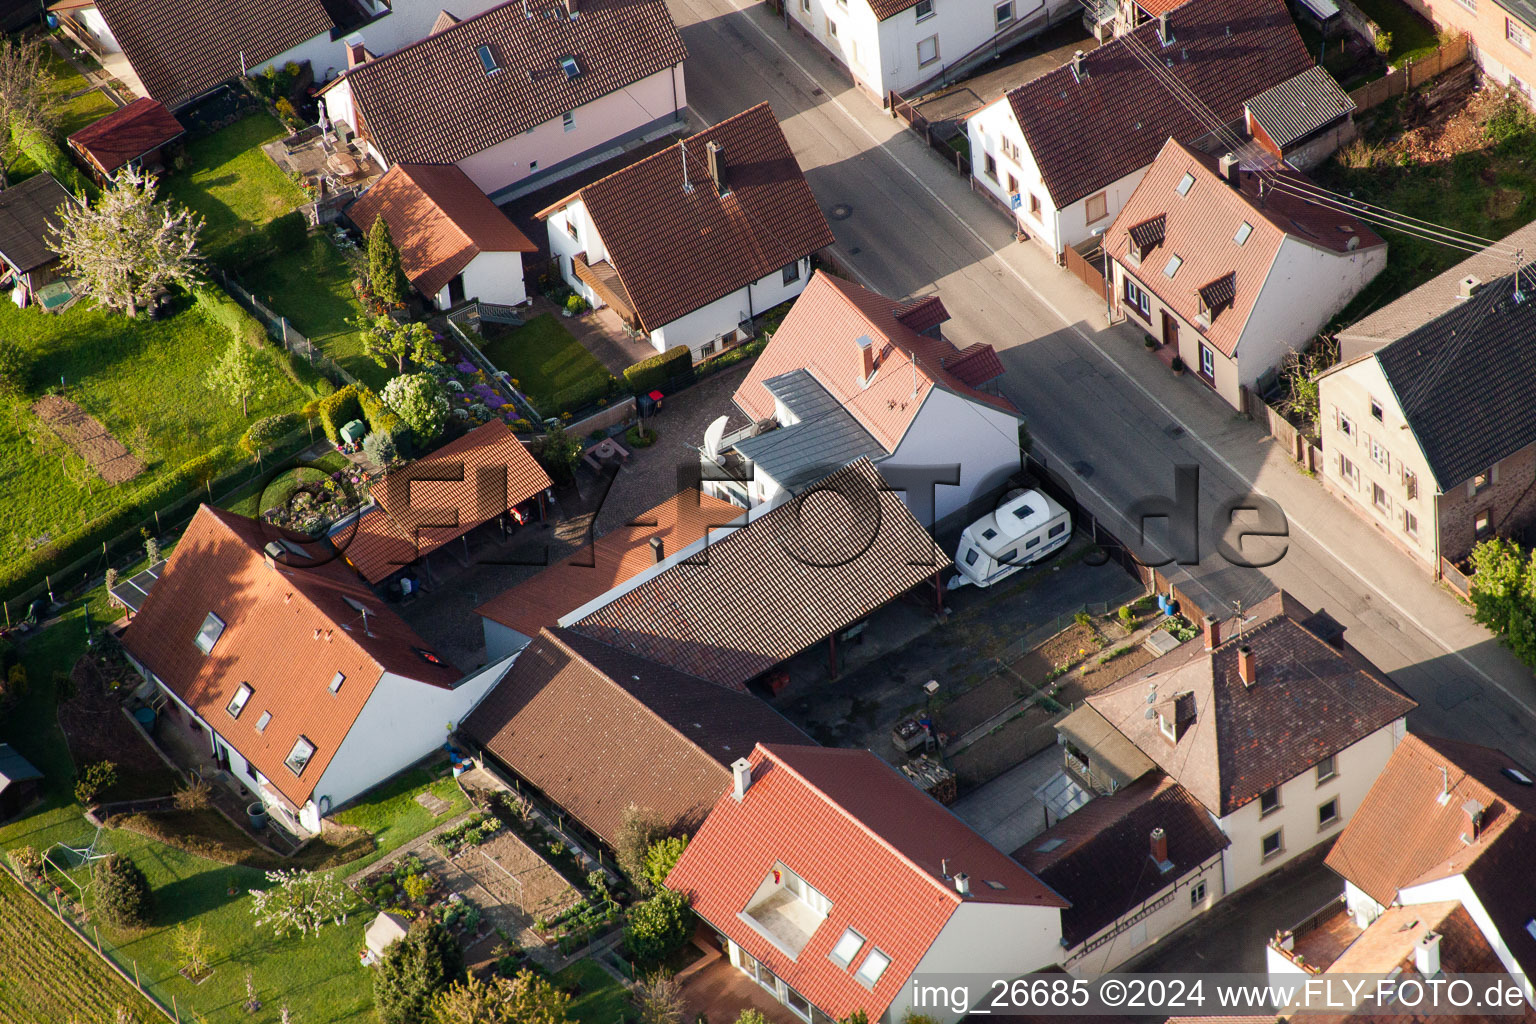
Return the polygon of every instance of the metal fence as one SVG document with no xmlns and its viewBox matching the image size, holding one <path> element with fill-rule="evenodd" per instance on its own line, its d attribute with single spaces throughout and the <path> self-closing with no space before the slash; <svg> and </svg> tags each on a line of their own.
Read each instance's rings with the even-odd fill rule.
<svg viewBox="0 0 1536 1024">
<path fill-rule="evenodd" d="M 300 357 L 329 377 L 339 386 L 358 383 L 358 379 L 325 354 L 317 345 L 301 332 L 284 316 L 276 312 L 232 277 L 218 268 L 210 268 L 210 272 L 232 298 L 261 322 L 272 339 L 281 343 L 287 350 Z"/>
<path fill-rule="evenodd" d="M 536 429 L 542 427 L 543 417 L 538 410 L 520 390 L 512 386 L 510 375 L 496 367 L 483 353 L 473 339 L 472 329 L 466 329 L 463 324 L 479 316 L 478 303 L 471 303 L 447 317 L 447 322 L 458 338 L 460 346 L 474 363 L 492 379 L 499 380 L 509 393 L 520 415 L 527 419 Z"/>
</svg>

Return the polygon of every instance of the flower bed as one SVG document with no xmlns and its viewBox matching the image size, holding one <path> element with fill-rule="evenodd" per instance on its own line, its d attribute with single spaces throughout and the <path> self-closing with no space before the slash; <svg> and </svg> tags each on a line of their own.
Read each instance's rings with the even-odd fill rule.
<svg viewBox="0 0 1536 1024">
<path fill-rule="evenodd" d="M 545 940 L 556 945 L 562 954 L 567 954 L 592 941 L 623 921 L 623 913 L 618 904 L 606 896 L 598 901 L 585 897 L 560 913 L 546 920 L 541 918 L 534 921 L 534 929 Z"/>
<path fill-rule="evenodd" d="M 451 891 L 437 874 L 413 854 L 408 854 L 384 869 L 356 883 L 353 891 L 378 909 L 410 918 L 430 918 L 459 934 L 466 946 L 482 938 L 483 913 L 480 907 L 461 892 Z"/>
<path fill-rule="evenodd" d="M 496 418 L 501 418 L 510 425 L 521 417 L 505 385 L 489 376 L 465 357 L 460 356 L 456 361 L 450 355 L 450 361 L 428 369 L 447 387 L 452 408 L 466 411 L 469 425 L 477 426 Z"/>
<path fill-rule="evenodd" d="M 483 812 L 477 812 L 470 815 L 462 822 L 433 836 L 430 843 L 450 856 L 470 847 L 479 845 L 499 832 L 503 823 L 493 815 Z"/>
<path fill-rule="evenodd" d="M 282 479 L 270 487 L 267 492 L 281 496 L 279 502 L 261 513 L 261 518 L 267 523 L 311 537 L 322 537 L 334 524 L 355 512 L 361 504 L 360 489 L 368 480 L 367 474 L 350 470 L 341 470 L 327 477 L 311 478 L 312 471 L 297 469 L 292 481 Z"/>
</svg>

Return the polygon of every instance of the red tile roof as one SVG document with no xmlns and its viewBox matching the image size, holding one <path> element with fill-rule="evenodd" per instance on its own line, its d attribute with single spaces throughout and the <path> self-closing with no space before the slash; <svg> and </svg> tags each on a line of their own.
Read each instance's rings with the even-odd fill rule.
<svg viewBox="0 0 1536 1024">
<path fill-rule="evenodd" d="M 977 342 L 969 346 L 953 357 L 942 360 L 943 368 L 955 378 L 970 387 L 976 388 L 1004 374 L 1005 370 L 995 350 L 990 344 Z"/>
<path fill-rule="evenodd" d="M 410 563 L 552 487 L 552 481 L 504 423 L 496 419 L 468 432 L 464 436 L 371 484 L 370 493 L 378 507 L 361 516 L 353 534 L 343 530 L 333 538 L 347 560 L 371 583 L 379 582 Z"/>
<path fill-rule="evenodd" d="M 1059 210 L 1150 164 L 1169 136 L 1189 143 L 1208 133 L 1211 128 L 1184 106 L 1143 61 L 1172 62 L 1171 73 L 1224 123 L 1239 121 L 1244 101 L 1314 64 L 1282 0 L 1188 0 L 1169 16 L 1175 40 L 1165 48 L 1159 41 L 1155 20 L 1084 55 L 1080 82 L 1067 64 L 1010 91 L 1006 96 L 1054 204 Z"/>
<path fill-rule="evenodd" d="M 731 779 L 728 764 L 748 754 L 757 741 L 806 744 L 811 740 L 764 701 L 638 658 L 566 630 L 543 630 L 517 657 L 508 674 L 464 722 L 462 729 L 509 768 L 611 846 L 615 846 L 624 811 L 631 803 L 655 813 L 670 829 L 692 834 Z"/>
<path fill-rule="evenodd" d="M 667 880 L 669 886 L 691 894 L 694 909 L 821 1010 L 838 1020 L 861 1008 L 873 1021 L 881 1016 L 962 902 L 1062 909 L 1067 902 L 869 751 L 797 746 L 760 745 L 751 753 L 752 782 L 741 802 L 728 790 L 718 801 Z M 831 910 L 793 961 L 740 918 L 760 886 L 781 863 L 830 901 Z M 854 978 L 861 959 L 845 970 L 827 956 L 845 930 L 851 927 L 866 939 L 860 958 L 877 948 L 892 961 L 871 991 Z M 972 895 L 963 900 L 945 874 L 968 873 Z"/>
<path fill-rule="evenodd" d="M 900 314 L 917 315 L 920 323 L 932 320 L 932 305 L 894 301 L 843 279 L 817 271 L 732 398 L 755 421 L 774 417 L 775 401 L 763 382 L 800 368 L 809 371 L 890 453 L 895 451 L 934 386 L 1015 415 L 1018 411 L 1007 399 L 977 390 L 944 364 L 963 355 L 948 340 L 923 335 L 898 319 Z M 873 382 L 863 387 L 861 337 L 870 337 L 876 348 L 876 373 Z M 974 345 L 966 350 L 977 359 Z"/>
<path fill-rule="evenodd" d="M 279 536 L 256 521 L 205 505 L 201 506 L 122 638 L 125 649 L 210 724 L 284 796 L 300 806 L 306 802 L 385 671 L 433 685 L 452 687 L 461 674 L 448 663 L 430 663 L 419 654 L 429 646 L 336 559 L 308 568 L 266 564 L 263 548 Z M 223 631 L 207 656 L 193 643 L 210 611 L 224 621 Z M 284 763 L 300 734 L 314 743 L 315 753 L 298 777 Z M 226 709 L 242 682 L 254 691 L 237 719 Z M 264 711 L 273 716 L 263 731 L 255 729 Z M 334 694 L 330 684 L 338 671 L 346 678 Z M 359 607 L 368 608 L 366 632 Z"/>
<path fill-rule="evenodd" d="M 161 103 L 147 97 L 137 99 L 73 133 L 68 139 L 70 145 L 93 160 L 103 173 L 110 175 L 128 163 L 173 141 L 184 133 L 183 127 L 173 114 Z"/>
<path fill-rule="evenodd" d="M 883 21 L 912 8 L 916 6 L 919 0 L 870 0 L 870 4 L 878 21 Z"/>
<path fill-rule="evenodd" d="M 414 43 L 343 72 L 368 133 L 391 163 L 455 163 L 684 61 L 686 51 L 663 0 L 584 0 L 574 22 L 566 16 L 563 2 L 511 0 Z M 477 51 L 488 45 L 500 71 L 488 75 Z M 559 63 L 574 56 L 580 73 L 569 79 Z"/>
<path fill-rule="evenodd" d="M 682 142 L 588 185 L 539 214 L 581 201 L 644 327 L 651 331 L 833 244 L 834 238 L 769 105 L 765 101 Z M 712 142 L 721 146 L 728 194 L 721 196 L 710 178 L 707 148 Z M 692 190 L 684 191 L 685 173 Z"/>
<path fill-rule="evenodd" d="M 1072 905 L 1062 913 L 1062 938 L 1075 947 L 1221 853 L 1230 843 L 1198 800 L 1183 787 L 1161 773 L 1151 773 L 1114 794 L 1093 799 L 1014 852 L 1014 857 Z M 1151 858 L 1150 833 L 1156 828 L 1164 828 L 1171 869 L 1163 873 Z"/>
<path fill-rule="evenodd" d="M 535 252 L 539 250 L 458 167 L 450 165 L 397 164 L 346 210 L 348 215 L 366 234 L 378 217 L 383 216 L 400 253 L 403 270 L 420 293 L 434 297 L 481 252 Z"/>
<path fill-rule="evenodd" d="M 149 95 L 173 110 L 242 74 L 242 65 L 254 69 L 291 48 L 330 31 L 334 24 L 320 0 L 96 0 L 96 6 Z"/>
<path fill-rule="evenodd" d="M 603 605 L 563 623 L 594 639 L 729 687 L 742 688 L 749 681 L 920 584 L 930 583 L 951 564 L 867 459 L 860 459 L 794 497 L 755 512 L 745 525 L 714 531 L 706 548 L 618 588 Z"/>
<path fill-rule="evenodd" d="M 745 514 L 739 507 L 689 487 L 654 508 L 635 517 L 634 521 L 607 533 L 529 579 L 505 591 L 475 609 L 478 614 L 533 638 L 541 628 L 555 626 L 561 618 L 649 568 L 655 562 L 650 540 L 662 540 L 664 555 L 672 554 L 703 538 L 709 529 L 729 523 Z"/>
<path fill-rule="evenodd" d="M 1417 706 L 1370 663 L 1349 648 L 1335 649 L 1302 624 L 1308 614 L 1283 591 L 1248 610 L 1241 636 L 1230 635 L 1213 653 L 1205 650 L 1202 638 L 1196 638 L 1116 685 L 1087 698 L 1090 705 L 1219 817 L 1224 817 L 1267 790 L 1305 772 L 1325 758 L 1393 723 Z M 1187 692 L 1193 694 L 1196 718 L 1175 743 L 1164 738 L 1156 718 L 1146 719 L 1149 693 L 1155 691 L 1161 700 Z M 1253 651 L 1257 681 L 1249 687 L 1238 675 L 1238 648 L 1245 644 Z"/>
<path fill-rule="evenodd" d="M 1261 203 L 1258 195 L 1260 175 L 1251 171 L 1239 172 L 1240 188 L 1234 188 L 1220 176 L 1216 159 L 1169 139 L 1108 231 L 1106 244 L 1112 257 L 1145 288 L 1196 329 L 1215 348 L 1231 357 L 1245 330 L 1258 295 L 1272 273 L 1291 274 L 1295 269 L 1276 265 L 1283 241 L 1289 236 L 1309 246 L 1326 250 L 1346 260 L 1355 249 L 1367 250 L 1387 243 L 1358 218 L 1269 189 Z M 1195 319 L 1202 309 L 1202 290 L 1209 290 L 1209 299 L 1228 303 L 1218 309 L 1209 327 L 1200 327 Z M 1288 169 L 1269 169 L 1264 176 L 1307 186 L 1308 179 Z M 1127 255 L 1133 235 L 1147 248 L 1136 266 Z M 1183 261 L 1171 280 L 1164 272 L 1170 258 L 1176 253 Z M 1187 173 L 1195 181 L 1181 197 L 1176 187 Z M 1235 237 L 1244 223 L 1252 228 L 1243 244 L 1236 244 Z M 1138 232 L 1138 227 L 1160 221 L 1162 231 Z M 1219 282 L 1225 282 L 1225 295 L 1208 289 Z"/>
</svg>

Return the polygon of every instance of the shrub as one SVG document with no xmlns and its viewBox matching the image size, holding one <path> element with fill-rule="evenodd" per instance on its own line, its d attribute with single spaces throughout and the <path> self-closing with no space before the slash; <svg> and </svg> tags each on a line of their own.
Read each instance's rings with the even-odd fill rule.
<svg viewBox="0 0 1536 1024">
<path fill-rule="evenodd" d="M 543 412 L 547 415 L 562 415 L 578 412 L 607 398 L 617 389 L 617 378 L 604 374 L 585 378 L 577 383 L 553 392 L 542 398 Z"/>
<path fill-rule="evenodd" d="M 145 875 L 128 856 L 111 854 L 95 862 L 93 870 L 93 889 L 96 909 L 108 923 L 117 928 L 135 928 L 144 926 L 149 922 L 152 911 L 152 893 Z"/>
<path fill-rule="evenodd" d="M 525 434 L 533 432 L 533 426 L 527 419 L 519 418 L 514 420 L 509 424 L 509 428 L 516 434 Z"/>
<path fill-rule="evenodd" d="M 746 1008 L 741 1011 L 735 1020 L 734 1024 L 771 1024 L 763 1013 L 753 1008 Z"/>
<path fill-rule="evenodd" d="M 295 210 L 274 219 L 265 226 L 264 231 L 268 245 L 275 252 L 280 254 L 302 250 L 307 245 L 308 231 L 308 223 L 303 214 Z"/>
<path fill-rule="evenodd" d="M 637 904 L 629 911 L 629 924 L 625 929 L 623 939 L 626 950 L 640 969 L 648 971 L 660 966 L 669 956 L 687 942 L 694 926 L 694 917 L 685 895 L 671 890 L 662 890 L 643 902 Z"/>
<path fill-rule="evenodd" d="M 80 804 L 88 806 L 92 804 L 101 791 L 109 788 L 117 782 L 115 762 L 104 760 L 85 766 L 79 773 L 74 789 L 74 795 Z"/>
<path fill-rule="evenodd" d="M 298 416 L 290 413 L 285 413 L 265 417 L 254 422 L 240 438 L 239 447 L 248 454 L 253 455 L 274 446 L 290 433 L 302 425 Z"/>
<path fill-rule="evenodd" d="M 372 462 L 382 467 L 388 467 L 400 458 L 399 452 L 394 435 L 383 431 L 372 431 L 364 438 L 363 445 L 364 454 Z"/>
<path fill-rule="evenodd" d="M 581 314 L 590 308 L 588 302 L 580 295 L 574 293 L 567 297 L 564 304 L 567 312 L 573 315 Z"/>
<path fill-rule="evenodd" d="M 570 482 L 574 478 L 574 468 L 581 455 L 581 445 L 579 441 L 568 436 L 560 425 L 556 425 L 529 446 L 529 451 L 556 483 Z"/>
<path fill-rule="evenodd" d="M 369 230 L 367 239 L 368 281 L 373 295 L 387 306 L 397 306 L 403 304 L 407 293 L 408 283 L 402 270 L 400 254 L 393 241 L 387 221 L 381 216 L 376 218 Z"/>
<path fill-rule="evenodd" d="M 639 395 L 668 386 L 674 390 L 692 383 L 694 378 L 691 350 L 685 346 L 677 346 L 633 364 L 624 371 L 625 382 L 633 394 Z"/>
<path fill-rule="evenodd" d="M 43 864 L 42 857 L 35 848 L 29 845 L 23 845 L 10 850 L 7 855 L 7 859 L 14 870 L 24 877 L 31 877 L 41 873 Z"/>
<path fill-rule="evenodd" d="M 464 977 L 463 957 L 455 941 L 439 923 L 415 925 L 408 934 L 385 951 L 374 978 L 375 1009 L 381 1024 L 415 1024 L 428 1019 L 429 1008 L 437 996 Z"/>
<path fill-rule="evenodd" d="M 27 351 L 14 341 L 0 339 L 0 395 L 18 395 L 27 392 L 31 368 L 31 359 Z"/>
<path fill-rule="evenodd" d="M 429 879 L 419 874 L 410 874 L 404 880 L 401 887 L 407 899 L 413 903 L 420 904 L 424 902 L 430 890 L 431 886 Z"/>
<path fill-rule="evenodd" d="M 625 431 L 625 438 L 628 444 L 636 448 L 643 448 L 648 447 L 655 443 L 657 435 L 654 430 L 643 428 L 639 423 Z"/>
<path fill-rule="evenodd" d="M 641 893 L 650 892 L 650 882 L 646 870 L 646 858 L 652 844 L 663 838 L 665 834 L 662 824 L 655 814 L 632 803 L 624 810 L 615 843 L 615 855 L 620 868 Z"/>
<path fill-rule="evenodd" d="M 1393 42 L 1392 34 L 1388 31 L 1378 30 L 1373 43 L 1378 54 L 1384 58 L 1390 53 Z"/>
<path fill-rule="evenodd" d="M 679 859 L 687 845 L 688 840 L 686 836 L 678 837 L 669 836 L 658 840 L 650 845 L 645 855 L 645 875 L 655 889 L 663 889 L 666 878 Z"/>
<path fill-rule="evenodd" d="M 24 664 L 14 664 L 0 676 L 0 703 L 0 707 L 9 707 L 24 697 L 29 689 L 29 682 L 28 673 Z"/>
<path fill-rule="evenodd" d="M 318 408 L 322 427 L 329 439 L 334 443 L 340 442 L 340 428 L 352 420 L 364 418 L 364 411 L 359 396 L 359 386 L 354 384 L 340 389 L 320 400 Z"/>
<path fill-rule="evenodd" d="M 97 189 L 82 176 L 51 135 L 47 133 L 21 128 L 11 133 L 13 143 L 39 167 L 50 174 L 73 195 L 83 192 L 92 197 L 97 195 Z"/>
<path fill-rule="evenodd" d="M 389 381 L 384 390 L 383 403 L 408 426 L 416 439 L 427 442 L 441 434 L 450 413 L 450 405 L 444 387 L 430 374 L 417 373 L 398 376 Z"/>
</svg>

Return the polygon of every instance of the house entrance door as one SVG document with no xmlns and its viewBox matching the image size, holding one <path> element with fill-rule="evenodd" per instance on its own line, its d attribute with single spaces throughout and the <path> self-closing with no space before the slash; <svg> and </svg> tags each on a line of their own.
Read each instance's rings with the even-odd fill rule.
<svg viewBox="0 0 1536 1024">
<path fill-rule="evenodd" d="M 451 279 L 448 286 L 450 306 L 456 306 L 462 303 L 465 299 L 465 289 L 462 274 L 459 274 Z"/>
<path fill-rule="evenodd" d="M 1174 354 L 1178 355 L 1178 338 L 1179 330 L 1177 321 L 1166 309 L 1161 312 L 1162 322 L 1163 344 L 1169 346 Z"/>
</svg>

